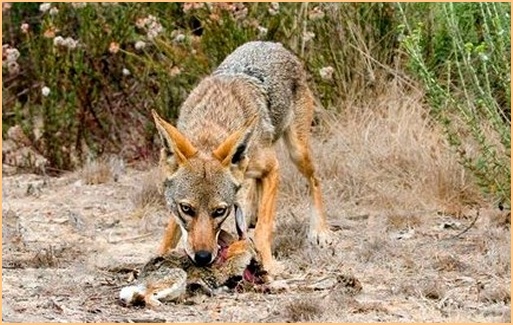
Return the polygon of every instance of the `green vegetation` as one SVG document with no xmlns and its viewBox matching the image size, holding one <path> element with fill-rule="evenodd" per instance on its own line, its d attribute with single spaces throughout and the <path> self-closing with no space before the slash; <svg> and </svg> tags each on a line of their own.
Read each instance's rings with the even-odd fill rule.
<svg viewBox="0 0 513 325">
<path fill-rule="evenodd" d="M 311 78 L 311 85 L 325 109 L 343 112 L 344 106 L 380 93 L 385 80 L 395 79 L 404 86 L 423 89 L 426 95 L 426 109 L 435 124 L 446 132 L 448 140 L 485 193 L 502 202 L 510 201 L 510 3 L 289 3 L 211 4 L 185 3 L 51 3 L 3 3 L 3 93 L 2 138 L 7 140 L 10 126 L 20 125 L 33 151 L 47 158 L 46 172 L 70 170 L 83 164 L 87 159 L 108 153 L 119 154 L 129 162 L 147 158 L 154 153 L 155 132 L 149 113 L 153 107 L 170 119 L 176 118 L 181 103 L 200 78 L 206 75 L 232 50 L 249 40 L 270 40 L 282 42 L 303 60 Z"/>
<path fill-rule="evenodd" d="M 444 128 L 450 144 L 455 148 L 461 159 L 462 164 L 475 176 L 478 183 L 485 192 L 496 194 L 509 202 L 511 186 L 510 159 L 511 138 L 510 83 L 510 5 L 502 3 L 448 3 L 437 6 L 429 6 L 423 4 L 426 17 L 412 19 L 411 8 L 399 6 L 404 24 L 399 26 L 403 38 L 401 44 L 408 55 L 408 67 L 424 86 L 433 118 Z M 466 148 L 469 139 L 474 142 L 478 149 L 474 152 L 469 152 Z"/>
</svg>

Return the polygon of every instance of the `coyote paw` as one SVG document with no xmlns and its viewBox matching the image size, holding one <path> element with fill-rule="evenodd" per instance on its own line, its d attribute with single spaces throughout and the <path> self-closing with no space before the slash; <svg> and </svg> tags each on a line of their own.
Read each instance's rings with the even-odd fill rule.
<svg viewBox="0 0 513 325">
<path fill-rule="evenodd" d="M 265 272 L 266 270 L 268 274 L 270 279 L 274 279 L 275 276 L 280 274 L 284 272 L 285 268 L 284 264 L 275 260 L 272 260 L 272 261 L 264 265 Z"/>
<path fill-rule="evenodd" d="M 333 242 L 333 235 L 331 231 L 327 229 L 322 229 L 324 230 L 310 230 L 308 235 L 308 239 L 311 244 L 313 244 L 317 245 L 322 248 L 326 247 L 332 244 Z"/>
</svg>

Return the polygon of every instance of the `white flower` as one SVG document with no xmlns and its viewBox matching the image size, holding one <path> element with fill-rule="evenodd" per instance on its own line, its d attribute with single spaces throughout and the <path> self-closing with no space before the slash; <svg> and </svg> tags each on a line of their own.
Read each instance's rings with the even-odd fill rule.
<svg viewBox="0 0 513 325">
<path fill-rule="evenodd" d="M 52 16 L 54 16 L 58 14 L 59 10 L 57 8 L 53 7 L 49 10 L 49 14 Z"/>
<path fill-rule="evenodd" d="M 64 46 L 64 38 L 61 36 L 56 36 L 53 40 L 54 46 Z"/>
<path fill-rule="evenodd" d="M 149 16 L 145 18 L 141 18 L 137 19 L 135 24 L 137 28 L 146 30 L 147 34 L 147 38 L 151 40 L 153 39 L 164 30 L 163 26 L 159 23 L 157 18 L 153 15 L 149 15 Z"/>
<path fill-rule="evenodd" d="M 280 4 L 276 2 L 272 2 L 271 4 L 270 2 L 270 6 L 268 10 L 268 11 L 271 16 L 277 15 L 279 12 Z"/>
<path fill-rule="evenodd" d="M 50 94 L 50 88 L 46 87 L 48 86 L 43 86 L 45 87 L 42 87 L 41 91 L 43 96 L 46 97 Z"/>
<path fill-rule="evenodd" d="M 53 41 L 54 45 L 55 46 L 59 46 L 66 47 L 70 49 L 75 49 L 78 45 L 79 42 L 70 37 L 64 38 L 61 36 L 56 36 Z"/>
<path fill-rule="evenodd" d="M 137 19 L 135 24 L 137 28 L 141 29 L 145 27 L 146 23 L 146 18 L 141 18 Z"/>
<path fill-rule="evenodd" d="M 74 38 L 68 37 L 65 40 L 66 46 L 70 49 L 75 49 L 78 45 L 78 41 L 73 39 Z"/>
<path fill-rule="evenodd" d="M 149 40 L 153 40 L 159 33 L 158 30 L 152 29 L 150 29 L 149 31 L 148 29 L 147 36 Z"/>
<path fill-rule="evenodd" d="M 29 28 L 29 24 L 25 23 L 23 23 L 20 28 L 23 34 L 24 32 L 24 34 L 28 33 Z"/>
<path fill-rule="evenodd" d="M 183 5 L 183 11 L 186 12 L 191 11 L 189 10 L 194 10 L 203 8 L 205 4 L 203 3 L 197 2 L 199 3 L 193 2 L 185 2 Z M 212 5 L 208 4 L 207 3 L 207 7 L 209 7 Z"/>
<path fill-rule="evenodd" d="M 135 49 L 138 50 L 142 50 L 146 45 L 147 44 L 143 41 L 137 41 L 134 46 L 135 46 Z"/>
<path fill-rule="evenodd" d="M 120 48 L 120 47 L 119 43 L 115 42 L 111 42 L 109 46 L 109 52 L 114 54 L 118 52 Z"/>
<path fill-rule="evenodd" d="M 489 56 L 487 54 L 483 53 L 479 53 L 479 57 L 480 57 L 482 61 L 487 61 L 489 60 Z"/>
<path fill-rule="evenodd" d="M 61 36 L 56 36 L 53 41 L 55 47 L 56 46 L 64 46 L 64 44 L 65 42 L 63 37 Z"/>
<path fill-rule="evenodd" d="M 175 42 L 183 42 L 185 39 L 186 38 L 184 34 L 179 34 L 174 38 Z"/>
<path fill-rule="evenodd" d="M 330 81 L 333 79 L 334 68 L 330 66 L 328 66 L 320 69 L 319 72 L 320 75 L 323 80 Z"/>
<path fill-rule="evenodd" d="M 83 8 L 87 6 L 87 3 L 85 2 L 73 2 L 75 3 L 71 3 L 71 6 L 74 8 Z"/>
<path fill-rule="evenodd" d="M 19 71 L 19 64 L 15 61 L 8 61 L 7 64 L 7 66 L 9 74 L 14 75 L 18 73 Z"/>
<path fill-rule="evenodd" d="M 319 8 L 321 7 L 316 6 L 310 11 L 309 16 L 308 14 L 310 20 L 319 20 L 325 17 L 325 13 Z"/>
<path fill-rule="evenodd" d="M 20 55 L 19 51 L 15 48 L 7 48 L 6 50 L 5 48 L 6 57 L 6 61 L 9 62 L 16 62 Z"/>
<path fill-rule="evenodd" d="M 163 29 L 162 25 L 158 22 L 156 17 L 150 15 L 147 20 L 146 24 L 147 28 L 147 36 L 150 40 L 154 38 L 160 33 L 164 30 Z"/>
<path fill-rule="evenodd" d="M 310 41 L 315 37 L 315 33 L 308 31 L 303 34 L 303 37 L 305 43 L 306 43 Z"/>
<path fill-rule="evenodd" d="M 237 20 L 242 20 L 247 17 L 248 13 L 248 8 L 241 4 L 242 5 L 234 6 L 234 9 L 232 10 L 233 14 L 233 17 Z"/>
<path fill-rule="evenodd" d="M 51 3 L 44 3 L 39 6 L 39 10 L 42 12 L 44 12 L 48 11 L 51 7 Z"/>
<path fill-rule="evenodd" d="M 2 47 L 2 57 L 4 56 L 3 53 L 5 52 L 7 56 L 7 52 L 10 47 L 10 45 L 8 44 L 3 44 Z"/>
<path fill-rule="evenodd" d="M 132 73 L 126 68 L 122 68 L 124 69 L 122 71 L 123 75 L 128 76 Z"/>
<path fill-rule="evenodd" d="M 177 66 L 173 66 L 170 71 L 170 76 L 174 77 L 175 76 L 180 74 L 181 73 L 181 69 Z"/>
<path fill-rule="evenodd" d="M 257 26 L 257 31 L 258 29 L 259 35 L 260 37 L 264 37 L 268 33 L 268 29 L 262 26 Z"/>
</svg>

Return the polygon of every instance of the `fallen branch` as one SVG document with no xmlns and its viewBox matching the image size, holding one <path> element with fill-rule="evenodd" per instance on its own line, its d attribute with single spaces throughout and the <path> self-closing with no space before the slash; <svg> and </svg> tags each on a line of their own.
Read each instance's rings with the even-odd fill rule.
<svg viewBox="0 0 513 325">
<path fill-rule="evenodd" d="M 111 244 L 116 244 L 122 242 L 128 241 L 132 241 L 148 237 L 152 235 L 152 233 L 148 233 L 140 235 L 125 238 L 113 239 L 108 238 L 107 242 Z"/>
<path fill-rule="evenodd" d="M 475 224 L 480 215 L 480 211 L 478 208 L 477 211 L 475 218 L 472 221 L 467 227 L 457 234 L 454 235 L 444 239 L 440 239 L 443 240 L 452 240 L 457 238 L 461 236 L 470 230 Z"/>
</svg>

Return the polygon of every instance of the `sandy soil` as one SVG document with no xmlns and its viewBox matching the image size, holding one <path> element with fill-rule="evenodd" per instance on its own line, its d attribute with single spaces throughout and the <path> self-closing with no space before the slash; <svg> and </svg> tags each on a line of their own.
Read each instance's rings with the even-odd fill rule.
<svg viewBox="0 0 513 325">
<path fill-rule="evenodd" d="M 463 230 L 472 221 L 448 216 L 432 215 L 420 224 L 401 231 L 389 231 L 383 215 L 365 215 L 340 217 L 335 221 L 337 242 L 332 248 L 323 250 L 309 247 L 302 238 L 304 231 L 303 223 L 295 218 L 306 218 L 300 206 L 287 210 L 282 199 L 275 243 L 279 259 L 288 269 L 282 278 L 319 277 L 331 271 L 341 271 L 354 275 L 364 287 L 356 296 L 334 290 L 310 293 L 290 291 L 278 294 L 232 293 L 205 299 L 194 305 L 168 304 L 157 310 L 122 307 L 116 302 L 120 286 L 128 284 L 130 270 L 139 267 L 155 252 L 165 221 L 163 213 L 140 219 L 133 217 L 133 206 L 128 193 L 137 189 L 145 172 L 129 170 L 116 182 L 96 185 L 85 185 L 74 175 L 56 179 L 32 175 L 16 175 L 3 178 L 2 223 L 3 246 L 2 295 L 3 320 L 11 322 L 22 321 L 120 322 L 127 321 L 196 321 L 259 322 L 300 321 L 304 320 L 349 322 L 374 321 L 420 321 L 453 322 L 459 321 L 510 322 L 510 275 L 509 229 L 492 226 L 483 212 L 473 227 L 460 237 L 450 238 Z"/>
</svg>

